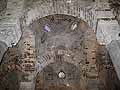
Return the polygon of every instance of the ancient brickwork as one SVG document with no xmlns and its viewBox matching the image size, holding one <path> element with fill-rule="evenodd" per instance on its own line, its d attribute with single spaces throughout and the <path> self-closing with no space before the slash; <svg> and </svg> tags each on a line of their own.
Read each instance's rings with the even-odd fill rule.
<svg viewBox="0 0 120 90">
<path fill-rule="evenodd" d="M 48 85 L 46 84 L 49 84 L 45 82 L 43 78 L 43 80 L 39 80 L 44 76 L 44 74 L 50 73 L 46 78 L 50 79 L 49 78 L 53 77 L 53 81 L 57 82 L 57 79 L 59 82 L 59 78 L 55 78 L 61 67 L 59 65 L 55 66 L 56 67 L 49 66 L 52 68 L 54 68 L 55 71 L 49 71 L 49 69 L 48 68 L 46 72 L 44 72 L 44 69 L 52 63 L 53 63 L 53 66 L 54 66 L 54 63 L 58 64 L 63 62 L 68 62 L 74 65 L 79 69 L 80 69 L 80 73 L 78 73 L 80 77 L 80 85 L 79 89 L 85 90 L 92 89 L 98 90 L 99 88 L 100 83 L 99 81 L 97 69 L 96 64 L 96 57 L 97 43 L 95 34 L 93 30 L 89 27 L 87 25 L 83 20 L 79 21 L 78 19 L 75 21 L 75 18 L 65 15 L 54 15 L 54 18 L 53 16 L 49 16 L 41 19 L 37 22 L 36 20 L 31 26 L 36 32 L 36 39 L 37 57 L 37 65 L 39 73 L 37 79 L 38 79 L 36 83 L 36 90 L 39 90 L 44 87 L 43 86 L 42 84 Z M 50 26 L 51 30 L 52 31 L 44 33 L 44 28 L 40 26 L 44 26 L 45 22 L 46 23 Z M 70 25 L 75 22 L 78 22 L 78 28 L 71 32 Z M 68 70 L 68 71 L 64 72 L 67 74 L 67 72 L 68 72 L 74 75 L 74 69 L 72 72 Z M 66 79 L 69 80 L 66 82 L 69 82 L 70 79 Z M 61 27 L 61 29 L 59 28 L 56 27 Z M 41 72 L 42 74 L 43 76 L 41 76 Z M 67 26 L 65 29 L 66 24 Z M 56 24 L 56 25 L 53 24 L 57 23 Z M 61 64 L 60 64 L 61 66 L 63 65 Z M 74 86 L 75 85 L 71 86 L 74 87 Z M 64 63 L 63 66 L 64 68 Z M 79 33 L 79 37 L 78 35 Z M 41 36 L 41 40 L 40 38 Z M 40 73 L 40 77 L 39 75 Z"/>
<path fill-rule="evenodd" d="M 99 45 L 97 51 L 96 57 L 97 61 L 97 65 L 99 73 L 100 85 L 101 83 L 100 88 L 100 90 L 119 90 L 120 88 L 120 81 L 118 77 L 117 78 L 117 74 L 114 66 L 112 65 L 115 63 L 112 63 L 112 56 L 111 58 L 108 52 L 108 51 L 104 45 Z"/>
<path fill-rule="evenodd" d="M 0 16 L 4 15 L 4 14 L 6 11 L 7 4 L 7 0 L 1 0 L 0 3 Z"/>
<path fill-rule="evenodd" d="M 34 88 L 34 81 L 33 83 L 34 79 L 35 75 L 34 75 L 36 70 L 35 66 L 36 62 L 35 56 L 36 52 L 35 54 L 34 38 L 33 33 L 29 30 L 27 30 L 23 32 L 23 35 L 19 44 L 19 48 L 20 46 L 19 51 L 21 52 L 21 56 L 19 60 L 23 63 L 21 63 L 22 69 L 24 72 L 24 74 L 22 75 L 20 90 L 32 90 L 30 89 Z"/>
<path fill-rule="evenodd" d="M 92 7 L 86 7 L 85 6 L 86 3 L 89 3 L 84 1 L 82 2 L 78 0 L 77 2 L 77 0 L 73 1 L 70 3 L 65 0 L 59 1 L 60 0 L 56 1 L 52 1 L 50 0 L 46 1 L 42 0 L 44 1 L 39 1 L 39 0 L 35 2 L 31 2 L 31 5 L 27 5 L 29 6 L 25 9 L 28 10 L 29 10 L 29 11 L 25 13 L 26 17 L 27 17 L 26 19 L 26 23 L 28 24 L 32 23 L 33 20 L 37 20 L 39 18 L 50 15 L 55 14 L 62 14 L 75 16 L 83 19 L 90 24 L 90 26 L 95 28 L 96 20 L 96 16 L 95 18 L 94 11 L 95 13 L 94 9 L 92 9 L 91 9 Z M 88 6 L 94 3 L 92 2 L 90 2 L 90 4 Z M 93 8 L 95 7 L 93 5 L 93 7 Z"/>
</svg>

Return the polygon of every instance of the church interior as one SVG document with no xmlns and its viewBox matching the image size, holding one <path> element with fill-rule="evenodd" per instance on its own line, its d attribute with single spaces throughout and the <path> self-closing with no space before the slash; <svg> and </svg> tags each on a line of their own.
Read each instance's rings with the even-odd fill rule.
<svg viewBox="0 0 120 90">
<path fill-rule="evenodd" d="M 0 90 L 120 90 L 120 0 L 0 0 Z"/>
</svg>

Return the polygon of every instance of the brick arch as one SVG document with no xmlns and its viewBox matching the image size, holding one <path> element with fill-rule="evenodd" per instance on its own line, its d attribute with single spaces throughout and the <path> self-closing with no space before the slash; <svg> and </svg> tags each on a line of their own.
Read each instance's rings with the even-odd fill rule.
<svg viewBox="0 0 120 90">
<path fill-rule="evenodd" d="M 34 26 L 33 24 L 35 24 L 36 25 L 36 21 L 43 19 L 43 18 L 49 17 L 50 15 L 45 16 L 44 17 L 42 16 L 42 17 L 39 17 L 35 19 L 31 19 L 31 21 L 30 22 L 27 21 L 28 22 L 29 30 L 31 29 L 31 32 L 32 30 L 35 31 L 35 28 L 33 28 Z M 94 33 L 89 26 L 89 28 L 86 29 L 87 30 L 86 35 L 85 35 L 87 38 L 89 42 L 90 39 L 95 39 L 89 35 L 93 35 L 94 36 Z M 38 72 L 42 71 L 37 68 L 37 63 L 39 65 L 39 63 L 37 62 L 35 63 L 36 66 L 35 66 L 35 72 L 32 79 L 31 79 L 31 82 L 34 82 L 35 81 L 35 78 Z M 46 67 L 47 65 L 55 61 L 54 60 L 51 60 L 49 62 L 42 66 L 42 68 Z M 76 18 L 77 18 L 71 15 L 66 15 L 66 14 L 59 14 L 59 15 L 65 15 L 65 16 L 69 16 L 69 17 Z M 87 24 L 84 20 L 80 20 L 83 21 L 86 24 Z M 69 63 L 71 63 L 71 64 L 75 64 L 69 61 Z M 51 15 L 52 16 L 52 15 L 58 15 L 58 14 L 53 14 Z M 78 19 L 80 19 L 79 16 Z M 85 47 L 85 48 L 88 48 L 88 47 Z M 32 24 L 33 26 L 31 26 Z M 77 65 L 76 63 L 75 65 Z M 37 17 L 37 16 L 34 16 Z M 87 40 L 84 40 L 87 41 Z M 92 40 L 95 41 L 95 40 Z M 91 32 L 89 33 L 89 32 Z M 87 34 L 89 34 L 87 35 Z M 88 25 L 87 26 L 88 26 Z M 32 27 L 32 28 L 31 28 Z M 90 30 L 89 30 L 90 29 Z M 38 31 L 39 32 L 39 31 Z M 89 36 L 90 36 L 90 37 Z M 91 48 L 91 47 L 90 47 Z M 90 54 L 90 53 L 89 53 Z M 36 58 L 35 59 L 36 59 Z M 91 58 L 90 58 L 91 59 Z M 41 67 L 40 67 L 41 68 Z M 32 75 L 32 74 L 31 75 Z M 24 85 L 23 85 L 24 86 Z M 31 87 L 30 87 L 31 88 Z"/>
<path fill-rule="evenodd" d="M 84 18 L 77 15 L 65 13 L 55 13 L 53 12 L 49 14 L 45 14 L 41 16 L 39 13 L 31 17 L 28 17 L 26 21 L 27 21 L 27 25 L 29 25 L 34 21 L 39 20 L 37 19 L 43 18 L 49 16 L 58 14 L 71 16 L 76 17 L 80 19 L 86 20 Z M 35 13 L 34 10 L 28 13 L 31 13 L 29 14 Z M 36 12 L 37 12 L 37 11 L 36 10 Z"/>
<path fill-rule="evenodd" d="M 78 16 L 70 15 L 70 14 L 50 14 L 50 15 L 46 15 L 42 17 L 38 17 L 30 22 L 28 25 L 29 29 L 32 30 L 33 28 L 30 27 L 34 25 L 34 22 L 36 24 L 37 21 L 39 20 L 39 21 L 46 20 L 46 19 L 52 19 L 53 18 L 55 20 L 55 19 L 58 19 L 61 18 L 61 19 L 64 19 L 64 18 L 68 20 L 71 19 L 71 18 L 74 19 L 75 22 L 80 22 L 86 25 L 87 27 L 90 27 L 89 24 L 83 18 L 80 17 L 77 17 Z M 53 22 L 54 22 L 54 21 Z"/>
<path fill-rule="evenodd" d="M 49 15 L 38 19 L 33 21 L 32 24 L 29 25 L 29 26 L 31 30 L 31 32 L 32 30 L 37 38 L 36 34 L 37 36 L 39 32 L 40 34 L 41 32 L 42 31 L 38 31 L 37 28 L 41 29 L 40 28 L 42 27 L 40 27 L 35 28 L 34 24 L 35 25 L 39 26 L 38 22 L 39 24 L 39 20 L 43 25 L 45 23 L 41 21 L 43 21 L 49 19 L 51 19 L 53 16 L 54 20 L 55 18 L 60 19 L 67 19 L 69 21 L 70 18 L 71 20 L 71 24 L 75 23 L 73 22 L 78 22 L 79 23 L 78 27 L 80 24 L 81 28 L 81 31 L 85 33 L 86 31 L 90 29 L 89 25 L 83 20 L 80 19 L 80 18 L 69 15 L 61 14 L 52 14 L 54 15 Z M 49 64 L 53 62 L 54 62 L 54 60 L 50 60 L 46 63 L 43 63 L 44 65 L 41 64 L 41 67 L 39 68 L 44 68 L 45 67 Z M 78 66 L 78 64 L 70 61 L 66 61 L 73 64 L 77 66 Z M 38 68 L 37 72 L 41 71 L 39 69 Z M 39 65 L 39 63 L 35 64 L 38 65 Z M 38 40 L 40 39 L 35 39 Z M 83 26 L 84 25 L 86 26 Z"/>
<path fill-rule="evenodd" d="M 72 88 L 64 87 L 63 86 L 67 85 L 66 84 L 66 82 L 65 84 L 66 80 L 68 84 L 71 84 L 71 87 L 75 88 L 77 88 L 73 90 L 81 90 L 80 87 L 81 89 L 80 84 L 80 68 L 76 67 L 77 66 L 71 63 L 65 62 L 63 60 L 62 65 L 61 64 L 60 62 L 54 62 L 49 64 L 44 68 L 43 69 L 43 70 L 37 73 L 36 77 L 36 81 L 35 84 L 36 82 L 35 90 L 39 90 L 41 87 L 41 89 L 45 88 L 44 85 L 46 86 L 49 85 L 49 86 L 52 85 L 50 84 L 55 85 L 58 79 L 59 80 L 61 81 L 59 75 L 60 72 L 62 72 L 66 75 L 65 76 L 63 79 L 65 80 L 65 82 L 63 82 L 59 83 L 58 81 L 59 85 L 58 83 L 56 87 L 58 90 L 61 86 L 61 83 L 62 83 L 63 90 L 72 90 Z M 57 67 L 57 65 L 61 65 L 60 67 Z M 68 77 L 67 77 L 70 73 L 71 75 Z M 48 88 L 51 90 L 50 88 L 52 87 L 47 87 Z M 54 89 L 57 90 L 54 88 L 51 89 L 54 90 Z M 45 79 L 47 78 L 50 80 Z M 64 69 L 62 68 L 63 66 L 64 68 Z M 54 78 L 51 78 L 52 77 Z"/>
<path fill-rule="evenodd" d="M 89 20 L 91 20 L 95 21 L 93 20 L 95 17 L 93 11 L 93 10 L 88 7 L 82 7 L 79 5 L 75 5 L 73 1 L 70 6 L 70 4 L 67 4 L 67 7 L 65 3 L 62 2 L 64 1 L 60 1 L 60 3 L 57 3 L 54 7 L 53 2 L 51 3 L 52 2 L 47 2 L 45 6 L 44 4 L 40 5 L 38 3 L 38 5 L 36 4 L 32 6 L 31 4 L 31 7 L 33 7 L 28 10 L 26 10 L 25 14 L 27 26 L 28 25 L 31 23 L 33 23 L 31 22 L 40 18 L 42 18 L 46 16 L 57 14 L 62 14 L 69 15 L 80 18 L 86 21 L 87 22 L 92 22 Z M 50 5 L 52 4 L 53 6 Z M 71 8 L 68 8 L 69 7 Z"/>
</svg>

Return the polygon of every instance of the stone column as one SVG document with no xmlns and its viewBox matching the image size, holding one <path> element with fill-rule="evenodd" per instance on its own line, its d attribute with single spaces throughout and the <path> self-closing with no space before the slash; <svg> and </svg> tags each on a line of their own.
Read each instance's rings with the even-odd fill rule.
<svg viewBox="0 0 120 90">
<path fill-rule="evenodd" d="M 3 56 L 3 55 L 7 49 L 7 47 L 6 43 L 5 43 L 1 41 L 0 42 L 0 63 L 2 58 Z"/>
</svg>

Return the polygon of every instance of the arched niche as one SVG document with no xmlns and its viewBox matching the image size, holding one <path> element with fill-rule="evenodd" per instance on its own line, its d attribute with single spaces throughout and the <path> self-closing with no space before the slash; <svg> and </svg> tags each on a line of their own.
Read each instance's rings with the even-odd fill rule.
<svg viewBox="0 0 120 90">
<path fill-rule="evenodd" d="M 46 57 L 47 57 L 46 52 L 46 51 L 50 51 L 47 49 L 51 49 L 55 47 L 56 49 L 61 50 L 61 48 L 66 50 L 69 49 L 75 49 L 80 48 L 77 50 L 81 49 L 82 52 L 84 45 L 83 44 L 85 40 L 84 36 L 88 36 L 84 34 L 88 34 L 85 32 L 91 31 L 93 30 L 89 30 L 90 28 L 86 22 L 76 17 L 70 15 L 60 14 L 53 14 L 55 15 L 50 15 L 39 19 L 32 22 L 29 27 L 34 34 L 35 38 L 35 46 L 36 50 L 37 62 L 43 66 L 41 67 L 45 67 L 48 64 L 52 61 L 54 62 L 54 60 L 52 59 L 45 59 L 48 60 L 47 63 L 47 64 L 43 65 L 42 64 L 47 61 L 42 61 L 41 62 L 41 58 Z M 81 51 L 82 58 L 84 58 L 83 52 L 82 53 Z M 69 62 L 72 62 L 70 61 L 66 60 Z M 54 49 L 53 51 L 55 51 Z M 46 29 L 48 30 L 45 30 Z M 77 66 L 77 63 L 76 64 Z"/>
<path fill-rule="evenodd" d="M 84 65 L 85 66 L 92 63 L 92 60 L 93 58 L 95 63 L 95 55 L 96 54 L 92 55 L 96 49 L 96 37 L 94 32 L 93 31 L 85 21 L 78 18 L 70 15 L 60 14 L 54 14 L 45 17 L 39 18 L 31 23 L 29 26 L 29 27 L 34 34 L 35 38 L 35 42 L 36 56 L 37 57 L 36 62 L 36 73 L 40 73 L 35 76 L 35 77 L 40 80 L 36 81 L 36 86 L 38 83 L 38 86 L 40 85 L 39 82 L 43 83 L 42 79 L 44 79 L 43 76 L 45 76 L 44 69 L 48 67 L 51 63 L 55 63 L 53 64 L 59 67 L 57 68 L 61 67 L 61 65 L 57 65 L 57 62 L 65 62 L 75 66 L 75 67 L 79 68 L 80 72 L 84 69 Z M 64 85 L 64 83 L 61 84 L 63 85 L 59 84 L 56 88 L 60 89 L 58 88 L 64 87 L 61 89 L 65 88 L 67 90 L 66 87 L 69 90 L 74 90 L 72 89 L 74 88 L 68 88 L 70 86 L 69 83 Z M 57 77 L 64 79 L 66 76 L 65 72 L 61 70 L 62 71 L 56 72 L 58 73 Z M 86 88 L 86 83 L 85 81 L 86 79 L 84 76 L 81 81 L 80 79 L 80 83 L 79 83 L 75 85 L 80 85 L 81 82 L 84 82 L 85 84 L 82 84 L 82 88 Z M 85 73 L 79 73 L 80 77 L 83 77 L 81 76 Z M 41 87 L 37 90 L 41 90 L 42 86 L 40 86 Z M 48 30 L 43 30 L 46 29 L 46 25 Z M 90 57 L 87 57 L 88 53 Z M 73 87 L 77 87 L 78 86 L 73 86 Z M 63 65 L 66 66 L 67 69 L 67 65 Z M 73 59 L 74 56 L 74 61 Z M 73 81 L 75 81 L 74 79 Z M 79 88 L 81 88 L 80 86 Z M 66 58 L 63 58 L 64 57 Z M 74 75 L 74 72 L 73 73 Z"/>
<path fill-rule="evenodd" d="M 81 90 L 80 87 L 81 89 L 80 84 L 80 71 L 78 67 L 77 67 L 73 64 L 67 62 L 61 61 L 62 62 L 57 62 L 51 63 L 45 67 L 42 71 L 37 74 L 36 81 L 36 86 L 35 90 L 59 90 L 59 89 L 66 90 Z"/>
</svg>

